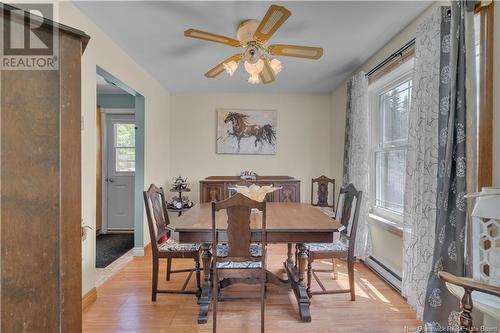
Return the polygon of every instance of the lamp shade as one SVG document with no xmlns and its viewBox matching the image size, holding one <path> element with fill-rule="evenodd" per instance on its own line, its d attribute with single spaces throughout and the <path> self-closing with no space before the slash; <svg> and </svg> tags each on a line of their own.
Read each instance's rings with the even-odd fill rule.
<svg viewBox="0 0 500 333">
<path fill-rule="evenodd" d="M 500 188 L 494 188 L 484 187 L 480 193 L 477 197 L 475 205 L 471 215 L 472 217 L 476 217 L 492 219 L 496 219 L 500 220 Z"/>
</svg>

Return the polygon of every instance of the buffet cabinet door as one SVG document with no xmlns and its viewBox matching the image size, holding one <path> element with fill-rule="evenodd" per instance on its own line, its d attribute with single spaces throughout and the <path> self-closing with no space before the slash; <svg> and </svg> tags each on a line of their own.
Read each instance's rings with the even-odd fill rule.
<svg viewBox="0 0 500 333">
<path fill-rule="evenodd" d="M 300 191 L 298 187 L 298 184 L 282 183 L 276 183 L 275 186 L 278 187 L 282 187 L 281 190 L 275 192 L 275 201 L 282 202 L 300 202 Z"/>
<path fill-rule="evenodd" d="M 202 198 L 202 202 L 205 202 L 220 201 L 225 199 L 225 190 L 224 183 L 206 183 L 201 186 Z"/>
</svg>

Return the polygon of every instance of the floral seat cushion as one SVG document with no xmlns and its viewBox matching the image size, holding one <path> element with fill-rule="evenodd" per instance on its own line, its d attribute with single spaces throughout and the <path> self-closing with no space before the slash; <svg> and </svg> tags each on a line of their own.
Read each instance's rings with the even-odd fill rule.
<svg viewBox="0 0 500 333">
<path fill-rule="evenodd" d="M 251 244 L 249 250 L 250 253 L 252 257 L 261 257 L 262 255 L 262 248 L 261 244 Z M 217 257 L 223 258 L 228 256 L 229 248 L 230 247 L 226 244 L 218 244 L 217 247 Z"/>
<path fill-rule="evenodd" d="M 344 252 L 348 250 L 348 245 L 342 241 L 338 240 L 332 243 L 306 243 L 305 246 L 308 251 L 315 252 Z"/>
<path fill-rule="evenodd" d="M 260 269 L 262 266 L 262 262 L 258 261 L 241 261 L 243 262 L 235 261 L 227 261 L 225 262 L 217 262 L 217 268 L 220 269 Z"/>
<path fill-rule="evenodd" d="M 262 262 L 258 261 L 228 261 L 224 262 L 217 262 L 217 268 L 222 269 L 258 269 L 262 267 Z M 251 244 L 249 250 L 252 257 L 262 257 L 262 248 L 261 244 Z M 228 244 L 218 244 L 217 249 L 217 257 L 223 258 L 228 256 L 229 248 Z"/>
<path fill-rule="evenodd" d="M 179 243 L 174 240 L 170 238 L 158 245 L 158 250 L 161 252 L 192 252 L 199 251 L 200 247 L 200 244 L 196 243 Z"/>
</svg>

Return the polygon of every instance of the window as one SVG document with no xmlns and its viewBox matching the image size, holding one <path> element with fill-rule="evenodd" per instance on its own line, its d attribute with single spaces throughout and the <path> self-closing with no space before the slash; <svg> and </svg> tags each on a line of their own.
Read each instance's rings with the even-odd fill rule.
<svg viewBox="0 0 500 333">
<path fill-rule="evenodd" d="M 115 136 L 114 140 L 115 144 L 115 172 L 135 172 L 135 125 L 128 123 L 114 123 L 114 130 Z"/>
<path fill-rule="evenodd" d="M 372 210 L 375 214 L 392 221 L 398 222 L 402 220 L 404 205 L 404 199 L 406 164 L 406 158 L 408 139 L 408 126 L 412 86 L 412 73 L 413 61 L 410 60 L 376 81 L 370 85 L 370 90 L 372 122 L 372 154 L 373 158 L 371 170 L 372 198 Z"/>
</svg>

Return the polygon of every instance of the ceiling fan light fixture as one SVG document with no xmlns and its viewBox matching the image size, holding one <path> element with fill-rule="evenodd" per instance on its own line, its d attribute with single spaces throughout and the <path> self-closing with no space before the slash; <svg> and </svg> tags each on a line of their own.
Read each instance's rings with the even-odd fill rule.
<svg viewBox="0 0 500 333">
<path fill-rule="evenodd" d="M 224 63 L 223 62 L 223 66 L 226 72 L 231 76 L 233 76 L 234 72 L 236 71 L 238 67 L 238 63 L 236 61 L 232 60 L 231 61 Z"/>
<path fill-rule="evenodd" d="M 248 82 L 252 84 L 256 84 L 261 83 L 266 85 L 275 81 L 276 75 L 282 71 L 282 66 L 281 61 L 272 57 L 290 57 L 317 60 L 323 56 L 323 49 L 320 47 L 313 47 L 297 45 L 281 44 L 274 44 L 268 45 L 270 39 L 290 16 L 291 12 L 284 7 L 276 5 L 271 5 L 262 20 L 248 19 L 240 23 L 236 30 L 236 39 L 196 29 L 189 29 L 184 32 L 184 36 L 223 44 L 237 48 L 244 48 L 240 52 L 224 60 L 204 74 L 206 78 L 215 78 L 224 71 L 233 76 L 241 62 L 249 75 Z"/>
<path fill-rule="evenodd" d="M 264 63 L 262 59 L 258 59 L 258 61 L 254 63 L 253 64 L 247 61 L 244 62 L 244 65 L 246 72 L 252 76 L 257 76 L 258 78 L 258 74 L 262 71 L 264 67 Z"/>
<path fill-rule="evenodd" d="M 280 61 L 277 59 L 275 58 L 271 60 L 269 64 L 275 75 L 282 71 L 282 65 Z"/>
<path fill-rule="evenodd" d="M 251 74 L 249 78 L 248 79 L 248 83 L 253 84 L 258 84 L 260 83 L 260 79 L 258 74 Z"/>
</svg>

